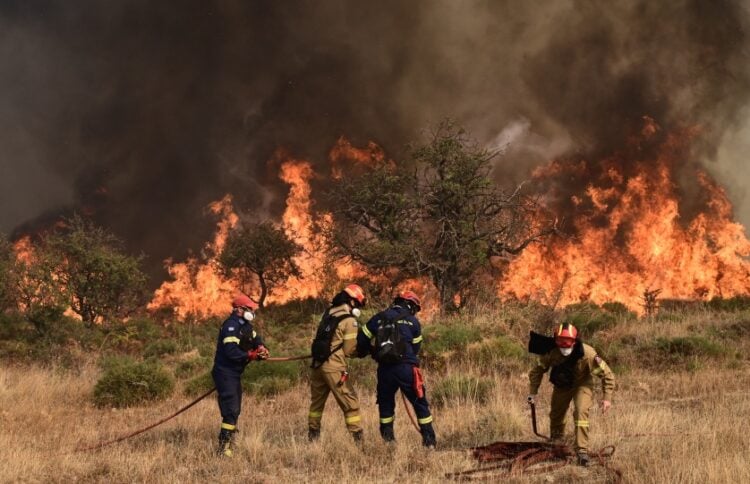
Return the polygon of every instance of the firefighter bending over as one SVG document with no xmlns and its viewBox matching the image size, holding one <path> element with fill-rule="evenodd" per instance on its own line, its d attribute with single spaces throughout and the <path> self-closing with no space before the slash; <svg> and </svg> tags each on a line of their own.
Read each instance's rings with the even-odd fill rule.
<svg viewBox="0 0 750 484">
<path fill-rule="evenodd" d="M 329 393 L 333 395 L 343 413 L 347 428 L 356 442 L 361 442 L 362 434 L 359 400 L 349 378 L 347 358 L 356 355 L 356 342 L 358 327 L 356 317 L 360 314 L 359 310 L 366 302 L 365 294 L 361 287 L 355 284 L 350 284 L 334 297 L 329 308 L 323 314 L 311 347 L 312 360 L 310 380 L 311 402 L 308 417 L 308 435 L 310 442 L 319 439 L 323 412 Z"/>
<path fill-rule="evenodd" d="M 585 466 L 589 464 L 588 446 L 589 436 L 589 410 L 593 402 L 594 385 L 593 376 L 599 377 L 602 381 L 603 395 L 601 407 L 604 414 L 611 408 L 611 400 L 615 385 L 615 377 L 608 365 L 591 346 L 583 343 L 578 337 L 577 329 L 572 324 L 564 323 L 559 325 L 554 334 L 554 347 L 540 356 L 538 363 L 529 373 L 529 391 L 528 402 L 533 404 L 545 372 L 551 368 L 550 379 L 554 387 L 551 399 L 550 422 L 551 439 L 559 439 L 564 436 L 566 416 L 570 402 L 574 402 L 575 448 L 579 464 Z"/>
<path fill-rule="evenodd" d="M 386 442 L 395 441 L 394 427 L 395 411 L 395 395 L 399 388 L 413 406 L 417 416 L 424 447 L 435 448 L 436 438 L 432 424 L 433 420 L 427 400 L 418 358 L 422 336 L 420 323 L 415 315 L 421 308 L 421 303 L 417 295 L 411 291 L 404 291 L 396 297 L 391 307 L 373 316 L 361 330 L 357 336 L 358 352 L 361 357 L 370 354 L 378 362 L 377 375 L 377 400 L 380 417 L 380 434 Z"/>
<path fill-rule="evenodd" d="M 232 302 L 233 310 L 230 316 L 223 324 L 219 333 L 212 374 L 218 394 L 218 403 L 222 419 L 221 429 L 219 435 L 219 454 L 224 456 L 231 457 L 233 452 L 232 447 L 234 434 L 237 429 L 237 422 L 241 409 L 242 395 L 241 376 L 247 364 L 251 361 L 267 359 L 269 354 L 263 343 L 262 339 L 253 329 L 251 322 L 254 318 L 258 305 L 246 295 L 239 295 Z"/>
</svg>

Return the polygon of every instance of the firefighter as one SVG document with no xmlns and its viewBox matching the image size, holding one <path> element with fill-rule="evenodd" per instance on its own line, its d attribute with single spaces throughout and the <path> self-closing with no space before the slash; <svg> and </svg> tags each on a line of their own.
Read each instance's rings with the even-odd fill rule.
<svg viewBox="0 0 750 484">
<path fill-rule="evenodd" d="M 551 368 L 550 379 L 553 385 L 550 415 L 550 435 L 552 439 L 560 439 L 564 437 L 567 410 L 572 399 L 574 406 L 575 448 L 579 465 L 585 466 L 589 464 L 588 444 L 589 438 L 589 410 L 593 402 L 594 384 L 593 376 L 598 377 L 602 381 L 603 395 L 600 406 L 604 414 L 610 409 L 612 396 L 615 386 L 615 377 L 608 365 L 597 353 L 595 349 L 578 339 L 578 331 L 572 324 L 564 323 L 558 326 L 554 334 L 555 348 L 540 356 L 538 363 L 529 373 L 530 386 L 527 401 L 533 404 L 545 372 Z"/>
<path fill-rule="evenodd" d="M 229 457 L 233 454 L 233 437 L 237 429 L 237 421 L 240 414 L 242 395 L 241 376 L 245 368 L 250 361 L 263 360 L 269 358 L 269 352 L 265 346 L 262 339 L 254 330 L 252 324 L 258 305 L 246 295 L 238 295 L 232 302 L 233 311 L 221 327 L 218 337 L 212 375 L 218 394 L 218 404 L 222 419 L 221 428 L 218 439 L 219 443 L 218 454 Z"/>
<path fill-rule="evenodd" d="M 391 307 L 375 315 L 363 326 L 358 334 L 358 352 L 361 357 L 370 354 L 378 362 L 377 375 L 377 402 L 379 410 L 381 436 L 387 442 L 395 441 L 394 426 L 396 392 L 400 389 L 405 397 L 411 402 L 417 416 L 423 445 L 429 448 L 434 448 L 436 444 L 436 437 L 432 426 L 433 418 L 431 414 L 419 365 L 418 355 L 423 338 L 420 323 L 416 316 L 422 306 L 419 298 L 413 291 L 403 291 L 395 298 Z"/>
<path fill-rule="evenodd" d="M 308 417 L 308 436 L 310 441 L 316 441 L 320 436 L 322 414 L 329 394 L 333 395 L 344 415 L 346 427 L 356 442 L 361 442 L 363 432 L 361 423 L 360 408 L 358 397 L 349 378 L 348 365 L 346 358 L 356 356 L 356 342 L 358 327 L 356 318 L 360 313 L 359 309 L 366 304 L 365 294 L 361 287 L 355 284 L 348 285 L 332 299 L 330 307 L 324 312 L 312 346 L 312 369 L 310 377 L 311 402 Z"/>
</svg>

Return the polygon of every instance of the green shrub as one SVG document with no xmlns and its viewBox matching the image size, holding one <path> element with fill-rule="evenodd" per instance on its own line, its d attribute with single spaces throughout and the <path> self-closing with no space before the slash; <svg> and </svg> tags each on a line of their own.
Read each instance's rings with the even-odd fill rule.
<svg viewBox="0 0 750 484">
<path fill-rule="evenodd" d="M 437 382 L 433 390 L 431 399 L 434 405 L 438 407 L 445 406 L 451 404 L 458 404 L 471 402 L 480 403 L 486 403 L 489 398 L 494 383 L 488 379 L 464 376 L 450 376 Z"/>
<path fill-rule="evenodd" d="M 209 370 L 194 377 L 186 382 L 183 391 L 187 396 L 195 397 L 205 393 L 215 386 L 212 376 Z"/>
<path fill-rule="evenodd" d="M 153 319 L 142 317 L 129 321 L 126 325 L 134 328 L 134 334 L 139 340 L 144 342 L 158 339 L 162 337 L 162 328 Z"/>
<path fill-rule="evenodd" d="M 736 296 L 728 299 L 717 297 L 712 298 L 706 305 L 709 309 L 717 311 L 736 312 L 750 309 L 750 296 Z"/>
<path fill-rule="evenodd" d="M 479 341 L 482 339 L 481 333 L 478 328 L 472 327 L 465 323 L 454 323 L 450 324 L 434 324 L 424 329 L 424 341 L 422 348 L 431 353 L 440 353 L 448 351 L 463 349 L 471 343 Z"/>
<path fill-rule="evenodd" d="M 585 302 L 567 306 L 564 310 L 563 321 L 574 325 L 579 331 L 584 338 L 589 338 L 598 331 L 607 329 L 612 327 L 617 323 L 617 318 L 615 314 L 604 310 L 595 304 L 590 302 Z"/>
<path fill-rule="evenodd" d="M 149 357 L 158 357 L 162 355 L 170 354 L 174 354 L 178 351 L 178 347 L 177 343 L 173 340 L 169 339 L 162 339 L 151 342 L 144 349 L 144 356 Z"/>
<path fill-rule="evenodd" d="M 606 302 L 601 305 L 601 307 L 603 310 L 615 315 L 625 318 L 631 319 L 635 319 L 637 316 L 635 312 L 629 310 L 629 308 L 624 304 L 620 302 Z"/>
<path fill-rule="evenodd" d="M 266 377 L 251 383 L 246 387 L 249 393 L 263 397 L 278 395 L 292 388 L 297 383 L 286 378 L 276 377 Z"/>
<path fill-rule="evenodd" d="M 179 362 L 176 367 L 174 373 L 177 378 L 182 379 L 194 376 L 200 371 L 210 370 L 212 362 L 210 358 L 198 356 L 187 360 Z"/>
<path fill-rule="evenodd" d="M 665 338 L 657 338 L 654 343 L 656 349 L 665 356 L 682 358 L 687 357 L 701 356 L 714 357 L 723 354 L 724 350 L 721 346 L 701 336 L 689 336 L 685 337 Z"/>
<path fill-rule="evenodd" d="M 465 361 L 474 363 L 485 368 L 495 366 L 499 364 L 504 360 L 524 360 L 527 356 L 526 349 L 520 343 L 516 342 L 505 336 L 496 337 L 484 340 L 480 345 L 469 347 L 466 352 L 462 354 Z"/>
<path fill-rule="evenodd" d="M 174 382 L 168 373 L 157 364 L 150 362 L 138 362 L 126 357 L 109 359 L 105 364 L 106 368 L 103 374 L 95 385 L 93 398 L 96 405 L 102 407 L 106 406 L 125 407 L 139 404 L 144 402 L 162 399 L 167 397 L 173 392 Z"/>
<path fill-rule="evenodd" d="M 285 380 L 291 384 L 296 383 L 299 379 L 302 372 L 304 363 L 294 361 L 290 362 L 262 362 L 252 363 L 248 365 L 243 374 L 242 379 L 244 387 L 251 393 L 256 393 L 259 388 L 259 384 L 262 384 L 266 380 L 271 380 L 276 379 L 281 380 Z"/>
</svg>

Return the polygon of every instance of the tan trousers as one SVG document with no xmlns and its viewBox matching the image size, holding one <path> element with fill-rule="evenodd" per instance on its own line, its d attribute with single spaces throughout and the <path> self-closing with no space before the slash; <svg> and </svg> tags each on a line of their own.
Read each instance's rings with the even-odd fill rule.
<svg viewBox="0 0 750 484">
<path fill-rule="evenodd" d="M 350 433 L 354 433 L 362 431 L 358 397 L 349 380 L 340 385 L 341 374 L 337 372 L 325 372 L 320 369 L 313 369 L 310 376 L 311 394 L 311 403 L 309 412 L 308 423 L 310 429 L 316 430 L 320 429 L 323 412 L 329 393 L 333 395 L 344 414 L 346 426 Z"/>
<path fill-rule="evenodd" d="M 570 402 L 573 400 L 574 406 L 575 440 L 575 447 L 576 451 L 588 451 L 589 431 L 589 423 L 588 418 L 590 408 L 593 402 L 593 388 L 583 385 L 567 390 L 562 390 L 554 388 L 551 401 L 550 420 L 550 436 L 554 439 L 563 437 L 565 433 L 566 420 L 566 416 Z"/>
</svg>

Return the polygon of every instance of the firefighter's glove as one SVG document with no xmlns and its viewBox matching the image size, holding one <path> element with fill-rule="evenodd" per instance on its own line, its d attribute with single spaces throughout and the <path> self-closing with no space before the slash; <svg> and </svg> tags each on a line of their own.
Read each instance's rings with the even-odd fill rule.
<svg viewBox="0 0 750 484">
<path fill-rule="evenodd" d="M 535 403 L 535 399 L 536 395 L 534 394 L 530 394 L 527 396 L 527 400 L 528 404 L 533 404 Z"/>
<path fill-rule="evenodd" d="M 251 361 L 264 360 L 269 357 L 269 351 L 265 346 L 261 345 L 256 348 L 248 352 L 248 356 Z"/>
</svg>

